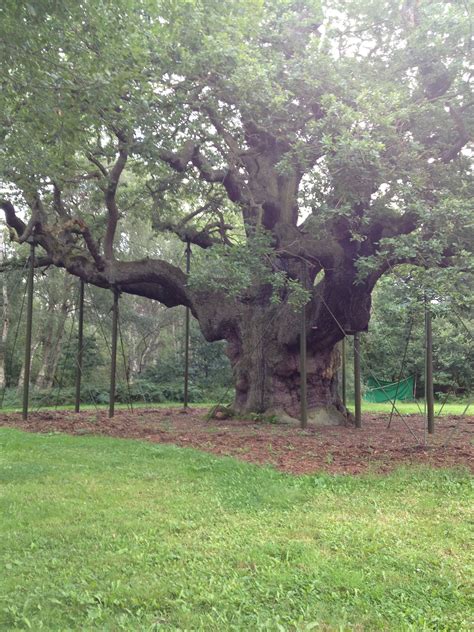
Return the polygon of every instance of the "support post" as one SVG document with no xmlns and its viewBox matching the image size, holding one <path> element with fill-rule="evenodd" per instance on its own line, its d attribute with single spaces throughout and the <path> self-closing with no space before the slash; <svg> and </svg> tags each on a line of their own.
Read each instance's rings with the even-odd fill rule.
<svg viewBox="0 0 474 632">
<path fill-rule="evenodd" d="M 75 395 L 75 411 L 77 414 L 80 410 L 81 388 L 81 384 L 83 365 L 83 331 L 84 309 L 84 282 L 81 278 L 80 282 L 79 293 L 79 306 L 78 329 L 78 337 L 77 360 L 76 366 Z"/>
<path fill-rule="evenodd" d="M 360 335 L 358 331 L 354 335 L 354 391 L 355 413 L 355 428 L 361 428 L 362 424 L 361 417 L 361 372 L 360 349 Z"/>
<path fill-rule="evenodd" d="M 433 377 L 433 347 L 432 330 L 431 313 L 426 296 L 425 297 L 425 346 L 426 350 L 425 363 L 425 391 L 427 414 L 427 428 L 429 434 L 434 434 L 434 400 Z"/>
<path fill-rule="evenodd" d="M 307 406 L 307 352 L 306 317 L 306 307 L 304 304 L 301 309 L 300 320 L 300 408 L 301 406 L 300 414 L 301 428 L 304 429 L 307 427 L 307 419 L 308 415 Z M 306 286 L 307 275 L 305 261 L 302 264 L 302 282 L 304 288 Z"/>
<path fill-rule="evenodd" d="M 117 350 L 118 328 L 118 313 L 119 307 L 118 303 L 119 297 L 119 293 L 117 289 L 113 288 L 114 301 L 112 311 L 112 330 L 111 353 L 110 387 L 109 402 L 109 418 L 114 417 L 116 382 L 116 368 Z"/>
<path fill-rule="evenodd" d="M 190 308 L 186 306 L 185 319 L 185 352 L 184 365 L 184 393 L 183 404 L 185 409 L 188 409 L 189 377 L 189 353 L 190 331 Z M 186 249 L 186 273 L 188 276 L 190 272 L 191 252 L 190 241 L 188 239 Z"/>
<path fill-rule="evenodd" d="M 346 404 L 346 341 L 345 336 L 341 342 L 341 357 L 342 373 L 341 377 L 342 383 L 342 402 L 345 408 Z"/>
<path fill-rule="evenodd" d="M 29 389 L 31 362 L 32 331 L 33 309 L 34 270 L 35 248 L 35 244 L 31 242 L 27 282 L 27 306 L 26 329 L 25 345 L 24 368 L 23 399 L 22 418 L 25 422 L 28 418 L 29 396 Z"/>
</svg>

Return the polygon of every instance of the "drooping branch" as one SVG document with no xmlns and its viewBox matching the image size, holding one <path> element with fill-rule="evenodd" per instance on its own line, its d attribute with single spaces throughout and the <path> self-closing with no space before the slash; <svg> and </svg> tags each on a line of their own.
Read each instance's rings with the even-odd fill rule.
<svg viewBox="0 0 474 632">
<path fill-rule="evenodd" d="M 9 227 L 16 232 L 16 241 L 19 239 L 25 230 L 26 226 L 25 222 L 18 217 L 16 213 L 15 209 L 13 205 L 10 201 L 6 200 L 0 200 L 0 208 L 4 211 L 6 220 Z"/>
</svg>

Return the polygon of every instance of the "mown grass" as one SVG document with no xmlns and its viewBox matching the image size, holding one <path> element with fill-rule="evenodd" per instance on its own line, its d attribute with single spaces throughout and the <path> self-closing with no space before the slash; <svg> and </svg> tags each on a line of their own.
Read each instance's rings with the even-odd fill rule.
<svg viewBox="0 0 474 632">
<path fill-rule="evenodd" d="M 269 630 L 470 630 L 473 626 L 469 587 L 473 568 L 468 545 L 473 492 L 472 479 L 466 471 L 400 470 L 386 477 L 353 477 L 321 475 L 295 477 L 230 459 L 165 445 L 92 436 L 38 435 L 0 428 L 0 569 L 0 630 Z"/>
<path fill-rule="evenodd" d="M 459 402 L 448 402 L 443 405 L 443 402 L 435 402 L 435 415 L 441 414 L 442 416 L 447 415 L 460 415 L 464 413 L 468 402 L 457 401 Z M 416 402 L 396 402 L 396 408 L 400 413 L 405 415 L 414 414 L 425 414 L 424 401 L 418 401 L 418 405 Z M 392 403 L 388 402 L 382 403 L 375 403 L 362 401 L 362 412 L 377 413 L 390 413 L 392 409 Z M 474 402 L 468 409 L 465 414 L 474 415 Z M 355 409 L 353 403 L 349 403 L 348 406 L 351 410 Z"/>
<path fill-rule="evenodd" d="M 435 414 L 448 415 L 460 415 L 464 413 L 468 402 L 458 402 L 442 404 L 442 402 L 435 403 Z M 418 402 L 397 402 L 396 407 L 399 412 L 404 415 L 415 414 L 424 414 L 424 404 L 422 400 Z M 362 401 L 362 413 L 390 413 L 393 405 L 389 402 L 383 403 L 374 403 Z M 178 402 L 150 403 L 138 402 L 133 404 L 133 408 L 137 410 L 141 408 L 182 408 L 183 404 Z M 73 410 L 74 406 L 41 406 L 38 410 L 38 406 L 31 406 L 31 411 L 62 410 Z M 104 410 L 108 409 L 108 404 L 81 404 L 81 410 Z M 217 402 L 200 402 L 198 403 L 191 403 L 190 406 L 200 408 L 208 408 L 215 405 Z M 5 413 L 21 411 L 21 407 L 3 407 L 0 411 Z M 128 404 L 120 403 L 116 403 L 115 408 L 120 410 L 129 408 Z M 466 414 L 470 415 L 474 415 L 474 402 L 468 409 Z M 355 405 L 351 402 L 348 402 L 348 409 L 353 410 Z"/>
</svg>

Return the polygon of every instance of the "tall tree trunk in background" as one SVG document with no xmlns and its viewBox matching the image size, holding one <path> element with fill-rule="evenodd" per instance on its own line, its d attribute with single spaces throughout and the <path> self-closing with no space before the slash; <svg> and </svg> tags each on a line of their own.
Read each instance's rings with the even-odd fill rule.
<svg viewBox="0 0 474 632">
<path fill-rule="evenodd" d="M 61 309 L 52 346 L 48 364 L 46 371 L 46 375 L 48 379 L 48 387 L 52 387 L 53 385 L 59 361 L 61 356 L 62 344 L 64 340 L 66 332 L 66 327 L 69 305 L 68 301 L 66 299 L 61 306 Z"/>
<path fill-rule="evenodd" d="M 48 380 L 47 379 L 47 370 L 54 332 L 54 315 L 53 310 L 50 306 L 47 313 L 47 319 L 42 337 L 40 342 L 42 349 L 42 359 L 35 383 L 36 387 L 41 389 L 47 387 Z"/>
<path fill-rule="evenodd" d="M 65 328 L 69 307 L 69 298 L 64 298 L 60 308 L 60 312 L 56 323 L 54 313 L 50 313 L 50 320 L 47 337 L 43 339 L 43 357 L 41 366 L 36 379 L 36 387 L 45 389 L 53 387 L 56 371 L 61 353 L 61 347 L 65 334 Z"/>
<path fill-rule="evenodd" d="M 17 384 L 17 388 L 19 389 L 23 388 L 24 379 L 25 367 L 23 362 L 22 364 Z M 31 357 L 31 361 L 32 365 L 35 355 L 37 351 L 40 346 L 40 341 L 36 341 L 32 346 Z"/>
</svg>

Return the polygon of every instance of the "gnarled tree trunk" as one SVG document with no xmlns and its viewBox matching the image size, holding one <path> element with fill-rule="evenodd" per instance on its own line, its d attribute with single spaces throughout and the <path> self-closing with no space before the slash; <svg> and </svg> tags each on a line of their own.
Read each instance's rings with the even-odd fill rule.
<svg viewBox="0 0 474 632">
<path fill-rule="evenodd" d="M 262 300 L 265 290 L 254 292 L 259 298 L 252 302 L 235 301 L 233 306 L 220 304 L 217 308 L 214 324 L 218 331 L 209 328 L 206 313 L 197 313 L 204 334 L 207 339 L 225 338 L 228 342 L 227 352 L 233 371 L 235 394 L 234 406 L 236 413 L 243 416 L 253 413 L 273 415 L 282 420 L 299 419 L 301 414 L 300 310 L 295 310 L 284 302 L 278 305 L 272 304 L 267 295 L 266 300 Z M 330 278 L 322 281 L 317 289 L 313 288 L 313 299 L 305 308 L 306 330 L 306 360 L 308 421 L 315 424 L 338 424 L 346 421 L 349 415 L 342 402 L 338 386 L 338 375 L 341 358 L 338 343 L 345 334 L 366 329 L 370 311 L 370 288 L 365 285 L 356 286 L 345 281 L 337 286 L 337 281 Z"/>
<path fill-rule="evenodd" d="M 275 327 L 261 314 L 259 318 L 241 322 L 241 335 L 228 343 L 228 354 L 233 370 L 235 389 L 234 408 L 238 414 L 243 415 L 255 412 L 283 419 L 290 417 L 297 419 L 301 413 L 301 371 L 299 346 L 282 344 L 278 339 L 278 333 Z M 309 414 L 309 421 L 318 424 L 330 424 L 343 422 L 346 414 L 339 395 L 337 374 L 340 360 L 340 355 L 336 346 L 322 347 L 312 344 L 307 347 L 307 403 Z"/>
</svg>

